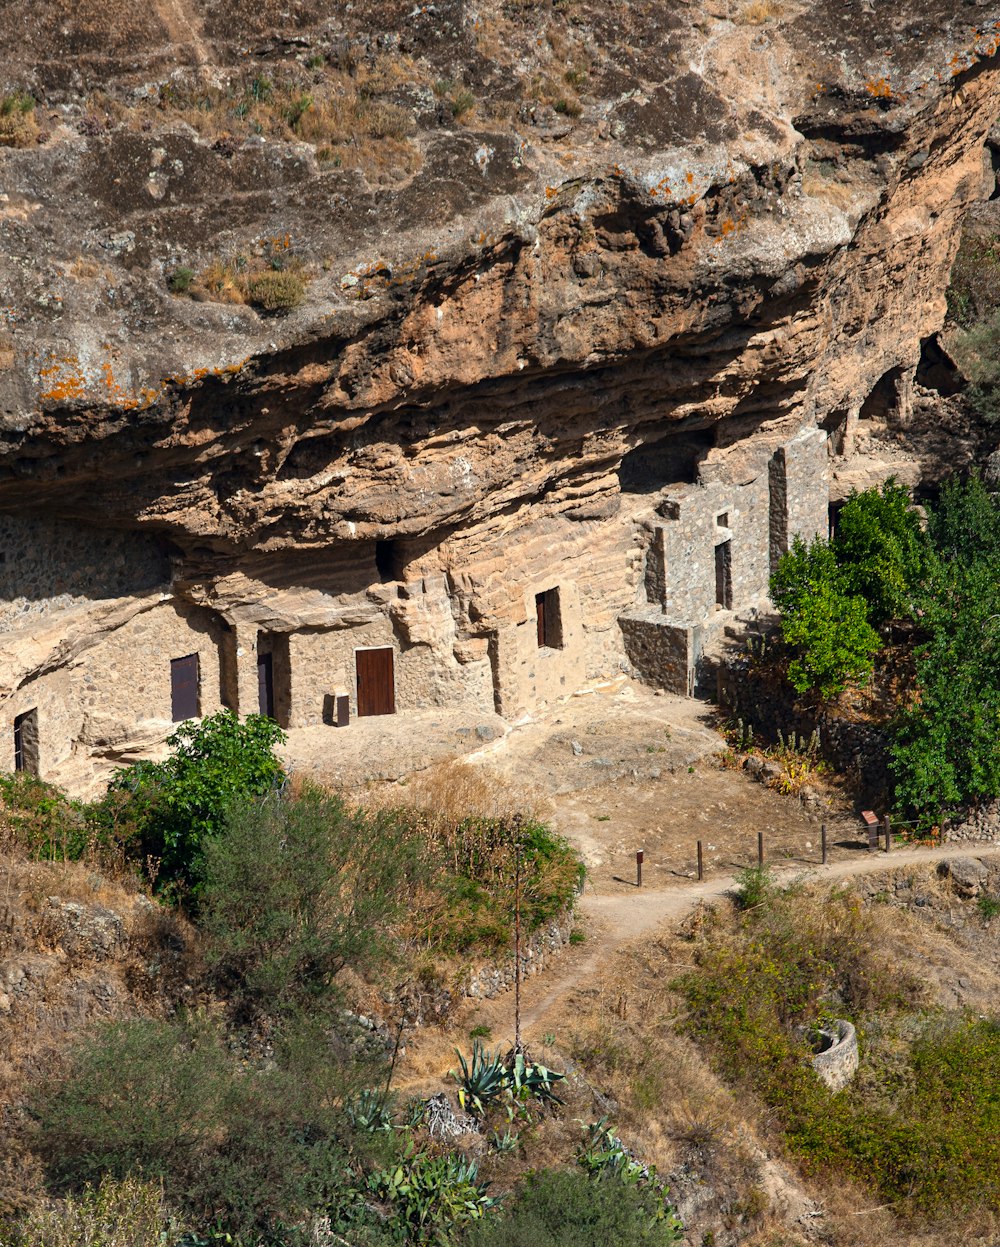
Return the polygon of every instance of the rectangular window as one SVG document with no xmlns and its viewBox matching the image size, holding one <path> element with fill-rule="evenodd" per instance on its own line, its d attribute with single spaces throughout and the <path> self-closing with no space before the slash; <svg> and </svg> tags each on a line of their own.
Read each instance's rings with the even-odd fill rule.
<svg viewBox="0 0 1000 1247">
<path fill-rule="evenodd" d="M 199 717 L 199 694 L 200 674 L 198 653 L 171 660 L 171 713 L 173 721 L 177 722 Z"/>
<path fill-rule="evenodd" d="M 33 708 L 17 716 L 14 721 L 14 769 L 37 777 L 39 773 L 39 741 L 37 708 Z"/>
<path fill-rule="evenodd" d="M 732 580 L 731 557 L 731 541 L 725 541 L 715 546 L 716 605 L 727 610 L 732 609 Z"/>
<path fill-rule="evenodd" d="M 563 647 L 563 640 L 560 599 L 560 592 L 557 587 L 535 595 L 537 634 L 537 643 L 539 648 L 549 648 L 558 649 Z"/>
</svg>

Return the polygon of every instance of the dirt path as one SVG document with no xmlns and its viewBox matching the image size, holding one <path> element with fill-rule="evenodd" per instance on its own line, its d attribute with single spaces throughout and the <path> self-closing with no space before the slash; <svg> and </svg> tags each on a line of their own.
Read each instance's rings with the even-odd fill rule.
<svg viewBox="0 0 1000 1247">
<path fill-rule="evenodd" d="M 198 20 L 189 10 L 184 0 L 155 0 L 155 8 L 171 40 L 178 48 L 185 45 L 191 48 L 199 68 L 205 68 L 211 61 L 208 48 L 200 33 Z"/>
<path fill-rule="evenodd" d="M 522 1012 L 523 1029 L 537 1029 L 563 997 L 593 978 L 622 945 L 654 930 L 666 921 L 678 922 L 700 902 L 720 900 L 735 886 L 735 874 L 726 874 L 690 884 L 664 889 L 636 889 L 625 895 L 583 895 L 578 908 L 591 921 L 586 955 L 564 967 L 555 983 L 543 975 L 527 981 L 522 990 L 529 1000 Z M 802 878 L 823 882 L 879 873 L 909 865 L 921 865 L 960 856 L 1000 856 L 1000 845 L 965 846 L 954 844 L 928 848 L 894 849 L 888 854 L 881 851 L 812 868 L 774 866 L 771 871 L 780 885 Z M 545 994 L 532 999 L 544 984 L 548 989 Z"/>
</svg>

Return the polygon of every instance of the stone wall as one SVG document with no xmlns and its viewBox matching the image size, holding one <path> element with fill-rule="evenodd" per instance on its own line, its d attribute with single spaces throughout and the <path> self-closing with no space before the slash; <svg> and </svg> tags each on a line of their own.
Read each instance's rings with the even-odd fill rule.
<svg viewBox="0 0 1000 1247">
<path fill-rule="evenodd" d="M 0 515 L 0 633 L 33 626 L 37 621 L 72 606 L 97 600 L 121 597 L 168 585 L 170 577 L 169 563 L 155 539 L 142 533 L 103 530 L 33 515 Z"/>
<path fill-rule="evenodd" d="M 770 546 L 770 571 L 774 570 L 781 555 L 790 548 L 794 537 L 799 536 L 808 541 L 817 536 L 827 537 L 829 532 L 830 475 L 826 433 L 819 429 L 806 429 L 775 452 L 769 466 L 770 494 L 769 512 Z"/>
<path fill-rule="evenodd" d="M 692 690 L 696 665 L 701 653 L 704 628 L 670 624 L 654 609 L 622 615 L 620 621 L 626 654 L 634 675 L 644 682 L 681 696 L 689 696 Z"/>
<path fill-rule="evenodd" d="M 38 709 L 39 765 L 42 778 L 55 778 L 77 749 L 108 754 L 143 735 L 161 739 L 172 730 L 170 659 L 198 653 L 200 682 L 199 708 L 202 715 L 214 714 L 223 707 L 220 653 L 225 631 L 223 625 L 208 612 L 164 596 L 102 631 L 97 623 L 90 624 L 97 636 L 66 664 L 24 680 L 3 703 L 0 721 L 4 735 L 0 765 L 13 769 L 13 720 L 32 707 Z"/>
<path fill-rule="evenodd" d="M 825 1046 L 812 1057 L 811 1064 L 821 1079 L 835 1092 L 844 1088 L 856 1074 L 859 1063 L 859 1051 L 855 1027 L 848 1021 L 839 1019 L 818 1028 L 818 1035 Z"/>
<path fill-rule="evenodd" d="M 775 666 L 753 660 L 744 651 L 725 655 L 720 659 L 716 681 L 718 706 L 733 720 L 739 718 L 767 743 L 777 743 L 779 730 L 786 737 L 793 731 L 807 739 L 814 730 L 819 732 L 820 753 L 836 770 L 856 775 L 860 798 L 865 805 L 884 804 L 888 794 L 888 737 L 875 725 L 837 716 L 835 707 L 813 707 L 802 701 L 784 679 L 783 672 Z"/>
</svg>

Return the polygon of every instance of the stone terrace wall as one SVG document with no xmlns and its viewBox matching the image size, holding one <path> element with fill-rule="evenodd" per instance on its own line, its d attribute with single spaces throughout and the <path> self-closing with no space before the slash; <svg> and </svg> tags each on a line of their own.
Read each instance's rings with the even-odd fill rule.
<svg viewBox="0 0 1000 1247">
<path fill-rule="evenodd" d="M 888 740 L 884 732 L 875 726 L 838 717 L 826 708 L 816 709 L 802 703 L 777 669 L 756 663 L 742 653 L 723 657 L 718 668 L 717 689 L 720 708 L 733 719 L 740 718 L 765 740 L 776 744 L 779 729 L 786 737 L 794 730 L 797 734 L 808 736 L 815 730 L 819 731 L 821 756 L 838 770 L 856 774 L 864 803 L 876 803 L 888 796 Z"/>
</svg>

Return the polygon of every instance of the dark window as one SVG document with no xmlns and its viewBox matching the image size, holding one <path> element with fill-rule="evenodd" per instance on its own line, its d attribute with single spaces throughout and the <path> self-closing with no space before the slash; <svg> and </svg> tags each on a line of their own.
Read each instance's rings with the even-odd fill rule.
<svg viewBox="0 0 1000 1247">
<path fill-rule="evenodd" d="M 14 769 L 38 777 L 39 771 L 38 708 L 33 708 L 17 716 L 14 721 Z"/>
<path fill-rule="evenodd" d="M 358 717 L 391 714 L 395 713 L 393 648 L 356 650 L 357 697 Z"/>
<path fill-rule="evenodd" d="M 728 610 L 732 608 L 731 541 L 725 541 L 715 546 L 715 554 L 716 605 Z"/>
<path fill-rule="evenodd" d="M 840 513 L 844 505 L 846 500 L 839 500 L 841 501 L 830 502 L 828 507 L 829 527 L 829 538 L 832 542 L 837 535 Z"/>
<path fill-rule="evenodd" d="M 562 648 L 563 642 L 559 588 L 554 588 L 535 595 L 537 631 L 537 643 L 540 648 Z"/>
<path fill-rule="evenodd" d="M 729 525 L 729 519 L 728 512 L 724 512 L 716 517 L 716 525 L 727 529 Z"/>
<path fill-rule="evenodd" d="M 258 680 L 259 710 L 260 714 L 267 717 L 274 718 L 274 689 L 273 656 L 271 652 L 257 654 Z"/>
<path fill-rule="evenodd" d="M 199 658 L 197 653 L 180 658 L 171 660 L 171 712 L 173 721 L 177 722 L 199 717 Z"/>
<path fill-rule="evenodd" d="M 399 579 L 399 562 L 396 542 L 387 539 L 375 541 L 375 559 L 378 576 L 383 583 Z"/>
</svg>

